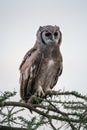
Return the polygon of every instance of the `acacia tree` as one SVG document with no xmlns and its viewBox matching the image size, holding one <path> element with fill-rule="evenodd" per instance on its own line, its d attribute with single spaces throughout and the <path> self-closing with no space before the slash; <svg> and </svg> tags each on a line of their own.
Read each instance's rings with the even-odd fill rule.
<svg viewBox="0 0 87 130">
<path fill-rule="evenodd" d="M 68 91 L 52 91 L 51 97 L 50 98 L 47 94 L 46 98 L 43 99 L 39 97 L 35 97 L 34 95 L 33 100 L 38 103 L 33 105 L 19 102 L 12 102 L 11 99 L 15 94 L 16 96 L 16 92 L 5 92 L 2 94 L 1 92 L 0 99 L 0 130 L 4 130 L 2 129 L 9 130 L 21 130 L 37 130 L 42 127 L 46 126 L 46 130 L 48 126 L 50 130 L 66 130 L 64 129 L 73 130 L 87 130 L 87 96 L 82 95 L 79 93 L 75 91 L 70 92 Z M 27 119 L 26 116 L 21 116 L 23 112 L 24 113 L 26 114 L 26 109 L 28 110 L 27 113 L 29 113 Z M 14 126 L 19 126 L 17 127 L 12 127 Z M 9 100 L 10 97 L 10 101 Z M 21 111 L 21 115 L 20 113 Z"/>
</svg>

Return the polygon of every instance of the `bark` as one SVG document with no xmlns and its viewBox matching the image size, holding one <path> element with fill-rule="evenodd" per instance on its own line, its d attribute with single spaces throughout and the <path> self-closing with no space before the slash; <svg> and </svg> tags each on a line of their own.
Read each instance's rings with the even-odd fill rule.
<svg viewBox="0 0 87 130">
<path fill-rule="evenodd" d="M 6 126 L 1 126 L 0 124 L 0 130 L 28 130 L 25 128 L 14 127 Z"/>
</svg>

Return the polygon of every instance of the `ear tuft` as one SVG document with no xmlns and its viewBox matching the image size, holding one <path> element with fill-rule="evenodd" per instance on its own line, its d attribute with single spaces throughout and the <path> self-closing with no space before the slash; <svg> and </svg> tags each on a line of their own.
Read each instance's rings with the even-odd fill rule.
<svg viewBox="0 0 87 130">
<path fill-rule="evenodd" d="M 59 30 L 60 30 L 60 27 L 55 25 L 56 29 Z"/>
<path fill-rule="evenodd" d="M 41 25 L 39 28 L 39 31 L 42 31 L 43 29 L 43 27 Z"/>
</svg>

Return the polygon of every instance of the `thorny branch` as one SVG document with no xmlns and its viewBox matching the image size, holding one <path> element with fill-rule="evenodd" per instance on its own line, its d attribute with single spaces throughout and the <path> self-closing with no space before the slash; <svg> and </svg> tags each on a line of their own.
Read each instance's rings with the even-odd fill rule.
<svg viewBox="0 0 87 130">
<path fill-rule="evenodd" d="M 48 119 L 49 124 L 53 130 L 57 130 L 56 126 L 52 123 L 55 121 L 62 122 L 64 123 L 64 121 L 66 125 L 73 130 L 80 130 L 81 128 L 85 128 L 83 129 L 86 130 L 87 126 L 87 96 L 84 96 L 80 94 L 79 93 L 74 91 L 70 92 L 66 91 L 64 92 L 56 91 L 52 91 L 52 93 L 51 95 L 55 97 L 49 98 L 48 94 L 46 99 L 38 98 L 40 97 L 35 97 L 35 100 L 40 100 L 42 101 L 41 104 L 28 104 L 19 102 L 5 101 L 2 100 L 2 104 L 1 102 L 0 105 L 1 109 L 3 107 L 10 106 L 21 107 L 26 108 L 32 111 L 33 112 L 37 113 L 38 115 L 42 116 L 41 120 L 43 125 L 45 121 L 46 122 L 46 124 Z M 1 115 L 6 116 L 2 111 L 1 110 Z M 16 114 L 16 112 L 12 113 L 15 114 Z M 18 112 L 21 110 L 16 111 Z M 61 130 L 61 125 L 60 128 Z M 67 101 L 66 99 L 67 97 Z M 35 126 L 35 123 L 34 124 Z"/>
</svg>

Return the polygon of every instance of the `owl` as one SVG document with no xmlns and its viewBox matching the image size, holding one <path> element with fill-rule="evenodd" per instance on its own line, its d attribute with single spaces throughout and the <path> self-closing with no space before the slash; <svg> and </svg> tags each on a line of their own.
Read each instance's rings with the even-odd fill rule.
<svg viewBox="0 0 87 130">
<path fill-rule="evenodd" d="M 45 25 L 47 26 L 40 26 L 38 30 L 37 29 L 36 37 L 36 41 L 34 45 L 25 55 L 19 69 L 20 69 L 20 95 L 22 99 L 23 100 L 27 103 L 33 95 L 41 97 L 45 97 L 46 94 L 51 94 L 53 88 L 56 84 L 60 75 L 61 75 L 63 68 L 63 59 L 60 51 L 60 47 L 62 38 L 62 34 L 59 27 L 55 25 L 56 26 L 49 25 Z"/>
</svg>

